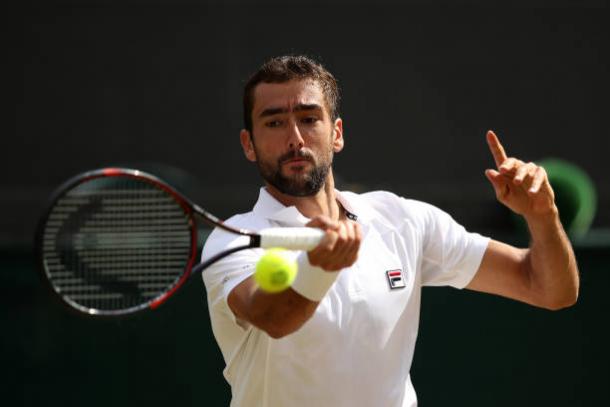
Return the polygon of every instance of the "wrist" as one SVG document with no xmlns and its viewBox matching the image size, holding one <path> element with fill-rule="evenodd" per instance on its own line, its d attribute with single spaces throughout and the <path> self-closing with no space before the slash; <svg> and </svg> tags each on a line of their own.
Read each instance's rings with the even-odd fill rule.
<svg viewBox="0 0 610 407">
<path fill-rule="evenodd" d="M 554 203 L 553 206 L 546 211 L 532 214 L 524 216 L 527 223 L 530 228 L 535 228 L 553 225 L 560 223 L 559 212 L 557 207 Z"/>
<path fill-rule="evenodd" d="M 311 301 L 320 302 L 334 283 L 340 272 L 329 272 L 319 267 L 310 264 L 307 252 L 302 252 L 297 256 L 298 273 L 291 287 L 293 290 Z"/>
</svg>

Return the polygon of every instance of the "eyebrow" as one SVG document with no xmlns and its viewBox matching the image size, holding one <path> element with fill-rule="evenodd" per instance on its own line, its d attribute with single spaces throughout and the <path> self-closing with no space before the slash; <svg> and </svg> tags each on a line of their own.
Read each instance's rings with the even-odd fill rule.
<svg viewBox="0 0 610 407">
<path fill-rule="evenodd" d="M 318 110 L 322 111 L 322 106 L 314 103 L 312 104 L 298 104 L 291 110 L 294 112 L 299 111 Z M 262 111 L 259 115 L 259 117 L 263 117 L 270 116 L 282 113 L 288 113 L 290 109 L 282 108 L 269 108 Z"/>
</svg>

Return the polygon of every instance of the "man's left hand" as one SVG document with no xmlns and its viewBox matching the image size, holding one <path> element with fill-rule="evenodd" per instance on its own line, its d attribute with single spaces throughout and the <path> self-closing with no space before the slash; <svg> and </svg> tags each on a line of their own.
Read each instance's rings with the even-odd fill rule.
<svg viewBox="0 0 610 407">
<path fill-rule="evenodd" d="M 488 169 L 485 173 L 495 191 L 497 199 L 503 204 L 516 213 L 523 216 L 527 219 L 556 214 L 555 197 L 553 190 L 549 182 L 547 174 L 543 167 L 539 166 L 532 162 L 526 163 L 514 157 L 507 157 L 504 149 L 495 133 L 490 130 L 487 134 L 487 141 L 498 170 Z"/>
</svg>

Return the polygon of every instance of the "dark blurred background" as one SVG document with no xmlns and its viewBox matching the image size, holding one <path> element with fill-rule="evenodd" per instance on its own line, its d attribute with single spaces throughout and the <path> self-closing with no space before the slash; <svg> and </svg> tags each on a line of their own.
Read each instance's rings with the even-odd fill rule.
<svg viewBox="0 0 610 407">
<path fill-rule="evenodd" d="M 567 406 L 608 405 L 610 355 L 607 317 L 610 252 L 610 142 L 607 135 L 609 80 L 610 13 L 607 1 L 451 1 L 447 0 L 286 2 L 146 0 L 13 2 L 7 9 L 5 89 L 15 118 L 2 137 L 3 160 L 0 164 L 0 253 L 2 352 L 11 372 L 3 385 L 6 405 L 228 405 L 230 390 L 222 378 L 223 361 L 211 334 L 202 282 L 197 278 L 157 313 L 119 321 L 90 321 L 66 312 L 46 295 L 31 252 L 35 225 L 50 193 L 59 183 L 79 172 L 113 164 L 147 169 L 173 182 L 196 202 L 223 218 L 252 207 L 261 183 L 254 167 L 243 158 L 237 135 L 242 126 L 241 92 L 248 75 L 270 56 L 301 52 L 319 59 L 339 80 L 343 94 L 341 113 L 344 120 L 346 148 L 334 161 L 340 188 L 362 191 L 385 188 L 407 197 L 427 201 L 445 209 L 469 229 L 518 244 L 526 244 L 507 211 L 498 205 L 483 172 L 493 164 L 484 139 L 486 129 L 496 129 L 509 154 L 533 161 L 556 156 L 585 170 L 597 190 L 597 211 L 589 232 L 574 241 L 582 275 L 581 299 L 574 308 L 553 313 L 485 295 L 446 289 L 424 289 L 420 337 L 411 374 L 422 405 Z"/>
</svg>

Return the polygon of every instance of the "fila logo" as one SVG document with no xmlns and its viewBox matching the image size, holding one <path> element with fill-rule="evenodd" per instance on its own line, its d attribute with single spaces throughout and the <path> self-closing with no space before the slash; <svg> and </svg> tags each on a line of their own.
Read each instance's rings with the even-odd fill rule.
<svg viewBox="0 0 610 407">
<path fill-rule="evenodd" d="M 395 270 L 390 270 L 386 271 L 386 275 L 391 289 L 395 289 L 404 288 L 406 285 L 402 274 L 402 270 L 398 269 L 393 269 Z"/>
</svg>

